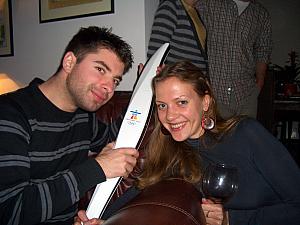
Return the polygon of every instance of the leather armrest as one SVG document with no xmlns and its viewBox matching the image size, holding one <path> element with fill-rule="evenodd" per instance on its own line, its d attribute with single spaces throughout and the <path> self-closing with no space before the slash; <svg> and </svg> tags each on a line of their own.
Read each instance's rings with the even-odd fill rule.
<svg viewBox="0 0 300 225">
<path fill-rule="evenodd" d="M 164 180 L 145 189 L 135 198 L 121 209 L 114 215 L 107 220 L 104 225 L 164 225 L 170 224 L 175 225 L 205 225 L 206 223 L 204 214 L 201 205 L 201 193 L 191 184 L 179 179 L 171 179 L 169 180 Z"/>
</svg>

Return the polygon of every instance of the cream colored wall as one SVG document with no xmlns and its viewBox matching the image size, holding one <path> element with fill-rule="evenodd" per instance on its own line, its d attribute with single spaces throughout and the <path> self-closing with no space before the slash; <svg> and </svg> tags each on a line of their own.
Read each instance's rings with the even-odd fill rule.
<svg viewBox="0 0 300 225">
<path fill-rule="evenodd" d="M 12 9 L 14 36 L 14 56 L 0 58 L 0 73 L 8 73 L 22 83 L 26 84 L 31 81 L 34 77 L 39 77 L 43 79 L 49 78 L 56 70 L 65 47 L 73 35 L 77 32 L 80 27 L 91 26 L 91 25 L 113 27 L 113 32 L 122 37 L 132 46 L 134 55 L 135 63 L 132 70 L 125 76 L 118 90 L 131 90 L 136 78 L 136 71 L 138 63 L 146 61 L 146 42 L 149 38 L 144 36 L 150 32 L 145 29 L 151 29 L 152 19 L 158 0 L 114 0 L 115 9 L 113 14 L 86 17 L 39 24 L 39 9 L 38 0 L 12 0 Z"/>
</svg>

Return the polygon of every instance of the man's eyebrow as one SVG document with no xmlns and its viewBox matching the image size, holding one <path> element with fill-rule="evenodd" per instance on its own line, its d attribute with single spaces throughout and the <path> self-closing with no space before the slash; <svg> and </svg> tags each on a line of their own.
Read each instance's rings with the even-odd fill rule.
<svg viewBox="0 0 300 225">
<path fill-rule="evenodd" d="M 109 66 L 103 61 L 95 60 L 94 62 L 103 66 L 110 72 L 111 72 L 111 70 Z"/>
</svg>

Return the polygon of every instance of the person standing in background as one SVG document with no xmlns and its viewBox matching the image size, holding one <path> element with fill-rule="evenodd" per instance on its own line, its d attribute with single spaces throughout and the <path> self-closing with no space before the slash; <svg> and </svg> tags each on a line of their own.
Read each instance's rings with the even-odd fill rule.
<svg viewBox="0 0 300 225">
<path fill-rule="evenodd" d="M 205 74 L 207 70 L 206 41 L 206 31 L 199 15 L 194 7 L 198 0 L 160 0 L 159 5 L 156 11 L 153 24 L 148 48 L 147 57 L 150 58 L 161 45 L 167 42 L 170 43 L 170 51 L 165 61 L 166 64 L 173 63 L 183 60 L 187 60 L 198 66 Z"/>
<path fill-rule="evenodd" d="M 259 3 L 255 0 L 201 0 L 197 2 L 196 7 L 205 25 L 207 32 L 207 50 L 210 80 L 218 103 L 220 113 L 222 117 L 228 118 L 234 115 L 239 115 L 243 114 L 255 118 L 257 113 L 257 97 L 264 84 L 264 79 L 266 75 L 267 65 L 270 59 L 272 48 L 272 41 L 271 39 L 272 33 L 270 17 L 266 9 Z"/>
</svg>

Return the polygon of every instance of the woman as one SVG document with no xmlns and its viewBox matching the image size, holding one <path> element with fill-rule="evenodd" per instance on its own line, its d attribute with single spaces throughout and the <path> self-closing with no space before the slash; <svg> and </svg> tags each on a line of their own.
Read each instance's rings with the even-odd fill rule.
<svg viewBox="0 0 300 225">
<path fill-rule="evenodd" d="M 223 163 L 237 167 L 239 179 L 238 189 L 234 196 L 224 204 L 230 225 L 271 225 L 279 225 L 286 224 L 293 225 L 300 224 L 300 170 L 283 145 L 260 125 L 256 120 L 242 117 L 236 117 L 228 120 L 224 120 L 218 116 L 214 97 L 207 79 L 201 72 L 199 68 L 188 62 L 179 62 L 169 66 L 165 66 L 161 72 L 154 78 L 153 83 L 157 113 L 156 125 L 150 140 L 143 172 L 137 184 L 138 189 L 143 189 L 170 177 L 178 177 L 199 186 L 202 171 L 208 164 Z M 203 209 L 207 219 L 207 224 L 213 224 L 209 219 L 215 215 L 203 205 Z M 204 121 L 213 121 L 215 125 L 211 130 Z"/>
<path fill-rule="evenodd" d="M 228 212 L 230 225 L 257 224 L 300 224 L 300 172 L 298 167 L 282 144 L 262 127 L 256 120 L 244 118 L 233 118 L 229 120 L 223 120 L 217 116 L 215 101 L 209 83 L 197 67 L 187 62 L 181 62 L 170 66 L 166 66 L 160 74 L 154 78 L 153 82 L 158 120 L 152 137 L 154 141 L 150 141 L 149 151 L 144 172 L 139 182 L 139 186 L 143 187 L 156 182 L 168 174 L 179 171 L 181 176 L 194 182 L 201 176 L 195 170 L 197 161 L 188 162 L 196 157 L 188 158 L 188 154 L 200 154 L 201 162 L 204 167 L 210 163 L 223 163 L 232 165 L 238 168 L 239 176 L 239 187 L 237 192 L 224 206 Z M 201 126 L 201 121 L 210 118 L 215 121 L 215 128 L 208 130 Z M 166 129 L 171 135 L 163 135 L 162 128 Z M 192 147 L 194 151 L 189 151 L 183 147 L 187 145 Z M 189 172 L 180 169 L 187 167 Z M 178 147 L 179 143 L 182 147 Z"/>
</svg>

